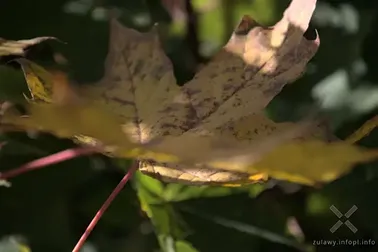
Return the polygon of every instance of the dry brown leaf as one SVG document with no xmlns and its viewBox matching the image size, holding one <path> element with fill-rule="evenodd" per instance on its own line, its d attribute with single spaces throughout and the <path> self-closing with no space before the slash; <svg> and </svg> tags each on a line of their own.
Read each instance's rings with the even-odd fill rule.
<svg viewBox="0 0 378 252">
<path fill-rule="evenodd" d="M 218 53 L 208 65 L 200 70 L 192 80 L 184 85 L 183 90 L 185 96 L 181 97 L 182 103 L 189 103 L 190 109 L 181 109 L 188 117 L 186 125 L 167 124 L 168 134 L 172 134 L 172 128 L 176 134 L 181 128 L 182 133 L 194 133 L 204 135 L 234 135 L 239 139 L 253 141 L 253 135 L 266 135 L 271 131 L 278 131 L 277 127 L 283 131 L 291 128 L 292 124 L 283 124 L 277 125 L 265 116 L 261 112 L 274 96 L 280 92 L 284 85 L 298 78 L 308 61 L 315 53 L 319 44 L 319 39 L 308 40 L 302 36 L 307 27 L 316 1 L 307 1 L 305 6 L 301 3 L 294 1 L 285 13 L 283 18 L 275 27 L 265 28 L 260 26 L 248 16 L 243 17 L 227 45 Z M 157 173 L 157 177 L 164 177 L 170 181 L 177 179 L 181 182 L 185 180 L 193 182 L 198 181 L 221 183 L 236 183 L 249 181 L 249 174 L 203 169 L 194 169 L 179 165 L 158 164 L 153 162 L 142 164 L 141 169 L 144 173 L 152 174 Z M 176 112 L 177 106 L 173 104 L 163 111 L 163 116 L 167 110 Z M 303 20 L 293 20 L 292 12 L 298 15 L 302 14 Z M 236 128 L 231 125 L 237 124 Z M 167 169 L 167 166 L 174 169 Z"/>
<path fill-rule="evenodd" d="M 141 160 L 141 171 L 164 180 L 201 184 L 243 183 L 266 179 L 267 175 L 282 179 L 308 184 L 313 184 L 320 181 L 329 181 L 346 172 L 355 163 L 370 160 L 377 157 L 376 151 L 369 151 L 344 143 L 327 144 L 324 127 L 315 127 L 322 123 L 313 119 L 298 123 L 274 123 L 263 114 L 263 109 L 281 90 L 283 86 L 299 77 L 308 62 L 315 53 L 319 44 L 319 37 L 308 38 L 304 35 L 316 4 L 316 0 L 293 0 L 279 23 L 269 28 L 263 28 L 246 15 L 240 23 L 226 46 L 182 88 L 177 87 L 171 64 L 161 48 L 155 27 L 149 33 L 141 33 L 125 27 L 113 20 L 111 24 L 111 37 L 104 78 L 98 83 L 78 88 L 79 96 L 95 103 L 94 107 L 103 107 L 117 115 L 122 122 L 123 131 L 136 145 L 138 150 L 117 149 L 114 153 L 119 156 L 128 157 L 136 157 Z M 89 125 L 77 131 L 71 124 L 66 127 L 71 135 L 90 130 L 88 135 L 96 138 L 106 144 L 107 136 L 93 136 L 103 134 Z M 59 130 L 60 125 L 55 123 L 44 123 L 41 117 L 37 121 L 53 132 Z M 348 159 L 342 159 L 338 152 L 348 153 Z M 93 117 L 93 121 L 100 122 L 105 116 Z M 47 109 L 45 114 L 59 112 L 55 109 Z M 104 131 L 111 131 L 113 127 L 104 127 Z M 111 134 L 112 139 L 116 140 L 118 134 Z M 160 161 L 170 163 L 157 163 L 149 159 Z M 35 110 L 35 114 L 42 115 L 41 111 Z M 323 165 L 320 170 L 315 165 Z M 167 153 L 169 157 L 163 157 Z"/>
<path fill-rule="evenodd" d="M 31 47 L 41 43 L 45 41 L 52 40 L 57 40 L 56 38 L 52 37 L 39 37 L 35 38 L 26 40 L 16 40 L 18 41 L 10 40 L 6 40 L 2 38 L 0 38 L 0 57 L 9 56 L 25 56 L 26 51 Z"/>
<path fill-rule="evenodd" d="M 179 135 L 187 131 L 198 131 L 203 128 L 210 131 L 231 121 L 235 121 L 247 115 L 262 111 L 272 98 L 279 93 L 283 86 L 299 77 L 308 61 L 316 52 L 319 42 L 318 38 L 311 40 L 304 39 L 303 34 L 307 28 L 316 0 L 305 1 L 305 7 L 301 1 L 294 0 L 284 15 L 283 19 L 275 27 L 263 28 L 247 16 L 243 18 L 229 42 L 213 59 L 207 66 L 201 69 L 191 81 L 185 84 L 182 91 L 176 84 L 171 63 L 162 50 L 159 41 L 155 28 L 147 33 L 141 33 L 123 26 L 116 21 L 112 21 L 109 51 L 106 63 L 106 70 L 104 78 L 97 84 L 88 86 L 82 90 L 82 95 L 98 101 L 105 104 L 128 121 L 134 121 L 134 125 L 129 125 L 125 128 L 133 133 L 138 141 L 145 142 L 157 136 L 168 135 Z M 240 35 L 241 31 L 245 32 L 249 30 L 246 35 Z M 295 12 L 295 17 L 289 15 Z"/>
<path fill-rule="evenodd" d="M 144 143 L 160 136 L 178 136 L 186 132 L 204 135 L 212 135 L 216 131 L 229 135 L 226 125 L 255 112 L 260 112 L 285 84 L 294 80 L 302 73 L 307 62 L 315 53 L 319 43 L 319 39 L 309 40 L 303 37 L 316 2 L 308 0 L 306 8 L 298 9 L 298 2 L 294 0 L 282 19 L 274 28 L 263 28 L 246 15 L 239 24 L 227 45 L 219 52 L 207 66 L 201 69 L 199 73 L 180 90 L 176 83 L 171 63 L 162 50 L 155 27 L 148 33 L 141 33 L 123 26 L 114 20 L 111 24 L 111 35 L 104 79 L 97 84 L 88 86 L 81 90 L 81 95 L 102 103 L 118 114 L 128 123 L 124 125 L 124 129 L 136 142 Z M 247 183 L 251 174 L 204 169 L 193 170 L 181 165 L 172 165 L 167 170 L 166 165 L 150 162 L 142 162 L 140 168 L 143 173 L 153 174 L 171 181 L 175 180 L 204 183 Z M 293 21 L 290 13 L 303 14 L 302 20 L 294 21 L 297 27 L 292 26 Z M 264 122 L 253 122 L 252 129 Z M 262 121 L 268 118 L 261 116 Z"/>
<path fill-rule="evenodd" d="M 147 143 L 157 137 L 165 136 L 196 135 L 209 135 L 238 136 L 235 138 L 253 141 L 255 137 L 249 133 L 258 131 L 257 136 L 267 135 L 270 129 L 275 132 L 277 126 L 261 113 L 270 100 L 280 91 L 285 84 L 291 82 L 300 75 L 309 59 L 315 54 L 319 43 L 317 38 L 309 40 L 303 37 L 316 2 L 312 0 L 306 2 L 306 6 L 295 0 L 286 11 L 282 20 L 275 27 L 263 28 L 248 16 L 244 16 L 227 44 L 213 59 L 209 64 L 201 69 L 191 81 L 185 84 L 183 88 L 177 86 L 171 63 L 162 50 L 155 26 L 149 33 L 141 33 L 123 26 L 115 20 L 111 21 L 111 34 L 104 78 L 100 82 L 78 89 L 79 95 L 106 107 L 121 117 L 124 122 L 123 129 L 136 143 Z M 179 173 L 189 182 L 195 180 L 200 183 L 231 183 L 248 182 L 251 174 L 207 169 L 194 170 L 181 165 L 172 165 L 176 169 L 168 169 L 156 163 L 147 162 L 141 164 L 141 171 L 171 180 L 176 178 L 180 180 Z M 31 89 L 35 98 L 49 102 L 46 93 L 41 92 L 36 81 Z M 290 13 L 302 14 L 302 19 L 294 20 Z M 291 128 L 291 124 L 281 124 L 282 132 Z M 38 69 L 27 69 L 23 63 L 25 74 L 31 70 L 39 76 Z M 187 146 L 187 139 L 181 140 Z M 245 117 L 251 118 L 245 121 Z M 189 178 L 192 173 L 193 179 Z"/>
</svg>

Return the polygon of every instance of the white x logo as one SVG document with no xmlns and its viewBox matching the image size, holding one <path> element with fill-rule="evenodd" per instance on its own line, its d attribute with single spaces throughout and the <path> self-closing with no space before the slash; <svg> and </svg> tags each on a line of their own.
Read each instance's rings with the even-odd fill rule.
<svg viewBox="0 0 378 252">
<path fill-rule="evenodd" d="M 347 219 L 344 223 L 340 220 L 338 220 L 330 229 L 331 232 L 334 233 L 336 231 L 344 224 L 354 233 L 355 233 L 359 230 L 348 220 Z M 330 209 L 339 219 L 344 216 L 347 218 L 351 218 L 350 217 L 358 208 L 354 205 L 343 215 L 333 204 L 330 208 Z"/>
</svg>

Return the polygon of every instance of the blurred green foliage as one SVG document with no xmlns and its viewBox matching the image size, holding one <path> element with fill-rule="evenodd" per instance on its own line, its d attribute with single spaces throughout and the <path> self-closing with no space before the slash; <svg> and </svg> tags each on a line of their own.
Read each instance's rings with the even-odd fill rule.
<svg viewBox="0 0 378 252">
<path fill-rule="evenodd" d="M 95 229 L 83 251 L 130 252 L 156 251 L 173 252 L 218 251 L 378 251 L 378 246 L 311 246 L 315 240 L 362 239 L 378 242 L 378 204 L 374 195 L 378 187 L 377 163 L 355 167 L 353 172 L 320 189 L 304 187 L 289 194 L 287 185 L 259 184 L 237 188 L 213 187 L 204 186 L 196 187 L 163 183 L 138 173 L 116 199 Z M 278 21 L 289 0 L 211 0 L 171 1 L 149 0 L 142 1 L 122 0 L 33 0 L 1 0 L 0 5 L 0 37 L 16 40 L 42 36 L 55 36 L 66 43 L 52 42 L 29 51 L 27 57 L 49 68 L 64 70 L 80 84 L 97 80 L 102 76 L 104 59 L 107 51 L 109 10 L 129 26 L 144 31 L 158 21 L 165 49 L 174 64 L 176 77 L 181 84 L 190 79 L 201 64 L 205 63 L 228 39 L 233 29 L 243 14 L 250 14 L 263 25 L 270 25 Z M 315 106 L 331 117 L 334 132 L 342 139 L 377 112 L 378 94 L 378 74 L 376 61 L 378 36 L 378 5 L 374 1 L 360 0 L 329 0 L 319 2 L 312 24 L 320 33 L 321 47 L 302 78 L 287 87 L 270 105 L 267 112 L 276 121 L 295 120 Z M 130 164 L 128 160 L 112 160 L 99 154 L 65 162 L 11 179 L 11 187 L 0 187 L 0 252 L 7 252 L 51 252 L 70 251 L 102 203 L 119 181 Z M 12 169 L 32 160 L 74 146 L 73 142 L 48 135 L 29 136 L 21 133 L 1 134 L 1 142 L 7 142 L 0 150 L 0 171 Z M 22 73 L 15 64 L 0 65 L 0 100 L 22 101 L 27 89 Z M 354 204 L 359 208 L 349 219 L 358 230 L 355 234 L 343 224 L 334 234 L 328 230 L 339 220 L 329 209 L 332 204 L 345 214 Z M 378 132 L 374 132 L 359 144 L 370 147 L 378 147 Z M 179 15 L 181 6 L 186 6 L 186 19 Z"/>
</svg>

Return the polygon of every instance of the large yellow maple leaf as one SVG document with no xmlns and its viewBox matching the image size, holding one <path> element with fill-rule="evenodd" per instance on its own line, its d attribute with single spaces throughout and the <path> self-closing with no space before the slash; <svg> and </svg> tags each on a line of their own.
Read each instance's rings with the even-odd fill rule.
<svg viewBox="0 0 378 252">
<path fill-rule="evenodd" d="M 8 116 L 6 121 L 22 127 L 48 131 L 63 137 L 74 137 L 85 143 L 103 147 L 116 156 L 137 158 L 140 162 L 140 171 L 163 180 L 194 184 L 233 184 L 253 182 L 270 177 L 306 184 L 331 181 L 345 173 L 356 163 L 368 161 L 377 158 L 377 151 L 363 149 L 346 142 L 338 141 L 330 143 L 324 125 L 313 116 L 299 123 L 275 123 L 265 116 L 263 111 L 267 104 L 280 92 L 284 85 L 293 81 L 300 76 L 309 60 L 314 56 L 319 45 L 319 39 L 316 32 L 307 31 L 309 22 L 316 5 L 316 0 L 293 0 L 280 21 L 273 27 L 263 28 L 246 15 L 235 30 L 229 41 L 220 52 L 187 83 L 182 87 L 177 86 L 171 63 L 161 48 L 156 28 L 145 34 L 123 26 L 115 20 L 111 21 L 111 35 L 104 76 L 98 83 L 72 88 L 58 81 L 41 80 L 43 70 L 34 64 L 24 60 L 19 61 L 23 67 L 33 99 L 29 107 L 29 117 Z"/>
</svg>

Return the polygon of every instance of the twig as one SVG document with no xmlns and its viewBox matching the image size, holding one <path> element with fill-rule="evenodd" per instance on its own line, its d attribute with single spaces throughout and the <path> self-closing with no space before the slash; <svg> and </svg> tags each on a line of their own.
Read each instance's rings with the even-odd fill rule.
<svg viewBox="0 0 378 252">
<path fill-rule="evenodd" d="M 353 133 L 345 139 L 345 141 L 352 144 L 356 143 L 362 139 L 363 138 L 367 136 L 377 127 L 378 123 L 378 117 L 377 115 L 367 121 L 361 126 Z"/>
<path fill-rule="evenodd" d="M 83 246 L 90 234 L 101 218 L 104 213 L 110 205 L 115 198 L 120 192 L 133 175 L 136 170 L 137 170 L 138 166 L 138 162 L 139 161 L 135 160 L 124 177 L 122 179 L 103 204 L 87 227 L 87 228 L 77 243 L 72 251 L 73 252 L 79 252 Z"/>
<path fill-rule="evenodd" d="M 65 150 L 45 157 L 38 159 L 32 161 L 23 165 L 22 166 L 0 174 L 0 179 L 8 179 L 30 171 L 38 169 L 54 164 L 72 159 L 80 156 L 89 155 L 98 152 L 98 149 L 86 147 L 81 147 L 75 148 Z"/>
</svg>

